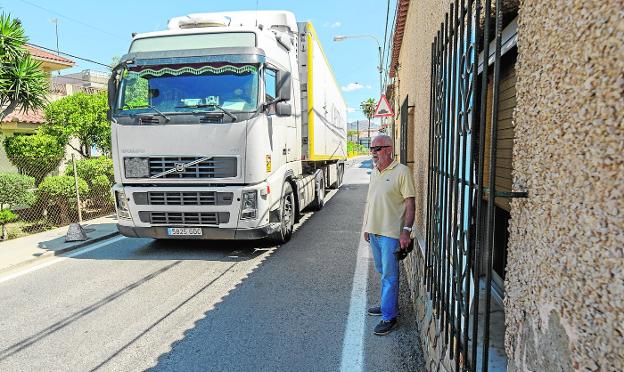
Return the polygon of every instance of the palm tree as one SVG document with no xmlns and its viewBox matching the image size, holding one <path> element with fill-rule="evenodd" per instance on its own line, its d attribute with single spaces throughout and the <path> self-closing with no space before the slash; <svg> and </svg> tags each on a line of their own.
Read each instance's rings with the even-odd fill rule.
<svg viewBox="0 0 624 372">
<path fill-rule="evenodd" d="M 368 131 L 369 147 L 370 145 L 371 138 L 370 134 L 370 131 L 371 119 L 374 115 L 377 103 L 373 98 L 370 98 L 366 100 L 361 102 L 360 106 L 362 110 L 362 111 L 367 118 L 368 120 Z"/>
<path fill-rule="evenodd" d="M 41 68 L 41 63 L 32 58 L 25 47 L 27 39 L 21 24 L 19 20 L 3 13 L 0 17 L 0 121 L 15 110 L 19 106 L 22 112 L 33 111 L 43 107 L 46 103 L 46 98 L 48 90 L 48 82 L 46 74 Z"/>
</svg>

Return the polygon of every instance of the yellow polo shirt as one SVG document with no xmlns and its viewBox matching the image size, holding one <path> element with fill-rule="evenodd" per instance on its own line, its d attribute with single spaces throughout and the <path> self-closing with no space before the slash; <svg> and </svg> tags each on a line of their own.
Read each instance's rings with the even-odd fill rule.
<svg viewBox="0 0 624 372">
<path fill-rule="evenodd" d="M 388 237 L 399 239 L 404 224 L 405 208 L 405 199 L 411 197 L 415 197 L 415 191 L 411 173 L 408 167 L 394 160 L 390 165 L 381 172 L 375 167 L 373 167 L 368 191 L 366 212 L 365 217 L 365 232 Z"/>
</svg>

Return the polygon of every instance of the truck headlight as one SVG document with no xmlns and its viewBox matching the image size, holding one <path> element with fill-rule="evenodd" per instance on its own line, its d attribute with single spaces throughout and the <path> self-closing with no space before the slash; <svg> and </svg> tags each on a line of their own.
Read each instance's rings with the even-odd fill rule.
<svg viewBox="0 0 624 372">
<path fill-rule="evenodd" d="M 257 190 L 252 190 L 250 191 L 243 191 L 242 195 L 241 210 L 241 215 L 240 219 L 255 219 L 257 214 Z"/>
<path fill-rule="evenodd" d="M 147 178 L 150 176 L 149 163 L 149 158 L 129 157 L 131 158 L 124 158 L 125 178 Z"/>
<path fill-rule="evenodd" d="M 122 191 L 114 191 L 115 195 L 115 199 L 117 210 L 118 218 L 131 219 L 126 196 L 124 192 Z"/>
</svg>

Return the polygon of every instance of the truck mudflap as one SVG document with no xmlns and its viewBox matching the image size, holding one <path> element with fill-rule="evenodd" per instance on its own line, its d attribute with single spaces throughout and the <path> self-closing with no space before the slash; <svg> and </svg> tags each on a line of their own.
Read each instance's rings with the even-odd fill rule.
<svg viewBox="0 0 624 372">
<path fill-rule="evenodd" d="M 172 236 L 168 234 L 168 227 L 163 226 L 149 227 L 134 227 L 117 224 L 118 231 L 123 235 L 127 237 L 140 238 L 167 239 L 186 240 L 254 240 L 266 238 L 275 232 L 280 227 L 279 223 L 273 223 L 262 227 L 251 229 L 228 229 L 212 227 L 200 227 L 202 230 L 202 235 L 184 235 Z"/>
</svg>

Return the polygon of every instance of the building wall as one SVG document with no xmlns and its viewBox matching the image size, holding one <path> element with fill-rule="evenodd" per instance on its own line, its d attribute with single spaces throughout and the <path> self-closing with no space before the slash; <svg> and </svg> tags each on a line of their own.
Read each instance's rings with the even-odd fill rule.
<svg viewBox="0 0 624 372">
<path fill-rule="evenodd" d="M 419 233 L 424 237 L 426 214 L 427 176 L 428 160 L 429 114 L 430 80 L 431 56 L 431 45 L 436 33 L 444 19 L 444 14 L 448 11 L 451 1 L 430 0 L 412 1 L 408 12 L 397 72 L 395 103 L 400 106 L 406 95 L 409 95 L 409 106 L 416 106 L 410 110 L 410 125 L 408 132 L 410 143 L 413 148 L 413 162 L 412 167 L 416 190 L 416 211 L 415 224 Z M 396 125 L 398 129 L 399 120 Z"/>
<path fill-rule="evenodd" d="M 407 95 L 409 96 L 409 106 L 415 106 L 409 110 L 408 127 L 409 148 L 408 153 L 408 163 L 413 172 L 416 191 L 415 206 L 416 211 L 415 218 L 416 234 L 420 241 L 416 246 L 414 254 L 410 254 L 403 262 L 408 278 L 417 316 L 417 320 L 427 371 L 450 371 L 454 362 L 450 361 L 448 351 L 443 342 L 440 328 L 433 315 L 431 303 L 423 283 L 423 253 L 419 250 L 424 249 L 424 243 L 427 200 L 427 180 L 428 158 L 431 45 L 449 7 L 450 1 L 430 0 L 410 1 L 395 83 L 395 96 L 396 112 Z M 400 140 L 400 115 L 396 122 L 397 140 Z"/>
<path fill-rule="evenodd" d="M 624 100 L 624 15 L 621 0 L 578 0 L 563 2 L 556 0 L 525 0 L 520 2 L 517 76 L 516 141 L 514 145 L 514 190 L 529 190 L 529 199 L 512 201 L 509 251 L 506 282 L 506 345 L 510 370 L 624 370 L 624 161 L 624 130 L 623 126 Z"/>
<path fill-rule="evenodd" d="M 621 0 L 598 0 L 561 2 L 556 0 L 522 0 L 519 5 L 517 80 L 517 107 L 513 114 L 515 125 L 513 191 L 528 191 L 529 198 L 512 200 L 507 271 L 505 285 L 506 350 L 510 371 L 523 370 L 553 371 L 562 370 L 624 370 L 624 199 L 624 46 L 624 19 Z M 407 94 L 413 107 L 413 126 L 410 133 L 414 154 L 413 172 L 417 191 L 416 206 L 417 235 L 421 238 L 415 252 L 404 261 L 417 313 L 428 370 L 452 369 L 437 326 L 431 315 L 431 305 L 422 284 L 422 255 L 417 251 L 424 248 L 426 210 L 431 44 L 451 1 L 424 0 L 411 2 L 402 44 L 395 89 L 397 109 Z"/>
</svg>

